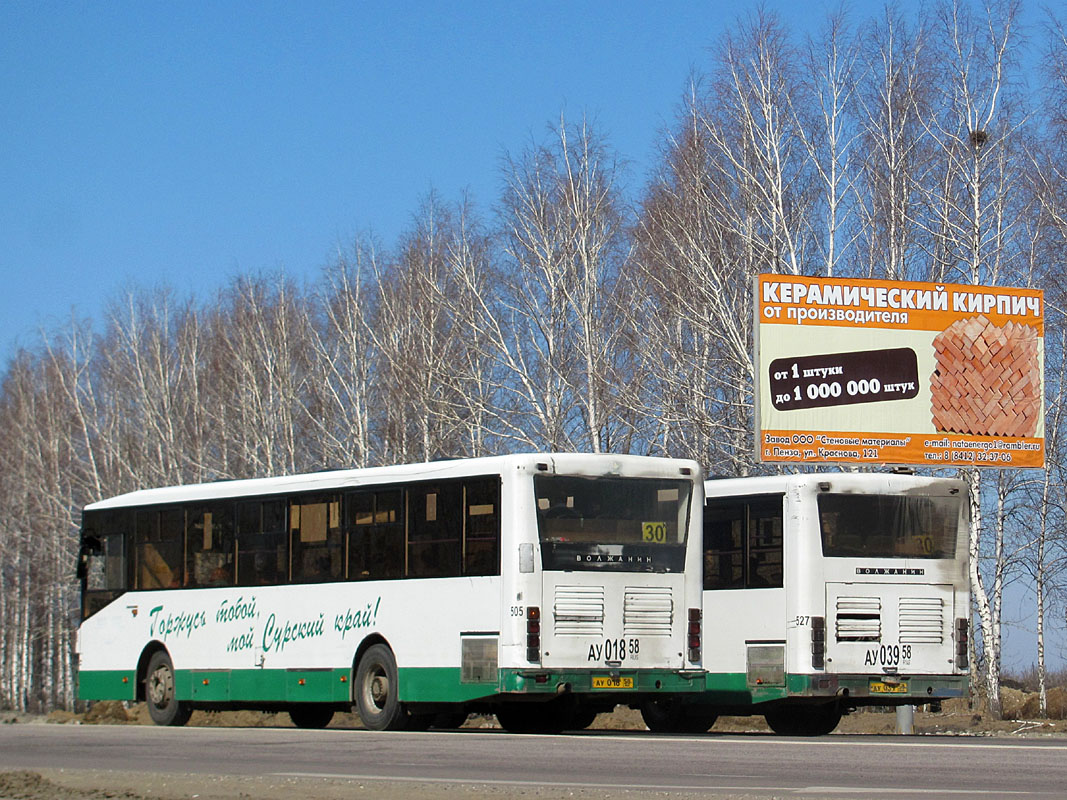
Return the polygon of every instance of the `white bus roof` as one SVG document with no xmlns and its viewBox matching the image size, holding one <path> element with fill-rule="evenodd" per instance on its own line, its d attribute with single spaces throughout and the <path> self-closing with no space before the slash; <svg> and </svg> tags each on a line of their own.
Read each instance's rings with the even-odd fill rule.
<svg viewBox="0 0 1067 800">
<path fill-rule="evenodd" d="M 747 494 L 783 493 L 795 489 L 804 489 L 843 492 L 888 493 L 902 493 L 911 490 L 926 490 L 940 486 L 945 492 L 962 491 L 965 487 L 965 482 L 953 478 L 931 477 L 900 473 L 866 473 L 841 471 L 836 472 L 802 473 L 736 478 L 714 478 L 705 481 L 705 496 L 737 496 Z M 829 484 L 829 489 L 822 489 L 819 484 Z"/>
<path fill-rule="evenodd" d="M 162 505 L 233 498 L 346 489 L 392 482 L 457 478 L 503 473 L 513 470 L 541 471 L 538 464 L 545 464 L 549 472 L 596 476 L 611 475 L 674 478 L 684 475 L 699 480 L 702 472 L 697 462 L 689 460 L 613 454 L 553 453 L 549 454 L 523 454 L 461 459 L 392 466 L 328 471 L 275 477 L 223 481 L 138 490 L 86 505 L 85 510 L 90 511 L 137 506 Z"/>
</svg>

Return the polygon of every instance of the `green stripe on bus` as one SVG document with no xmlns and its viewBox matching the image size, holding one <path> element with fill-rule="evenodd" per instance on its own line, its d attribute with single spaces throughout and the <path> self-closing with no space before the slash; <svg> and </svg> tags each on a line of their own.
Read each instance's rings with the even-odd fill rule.
<svg viewBox="0 0 1067 800">
<path fill-rule="evenodd" d="M 495 695 L 498 690 L 496 682 L 490 683 L 464 683 L 461 679 L 461 668 L 399 668 L 400 700 L 404 702 L 465 702 Z"/>
<path fill-rule="evenodd" d="M 794 676 L 786 676 L 786 685 L 749 685 L 747 673 L 708 673 L 705 677 L 705 689 L 704 700 L 721 705 L 743 706 L 773 700 L 781 699 L 787 696 L 791 690 L 789 679 Z"/>
<path fill-rule="evenodd" d="M 229 702 L 268 703 L 313 702 L 346 703 L 352 701 L 351 672 L 348 668 L 328 669 L 251 669 L 237 670 L 175 670 L 175 687 L 178 699 L 207 703 Z M 463 702 L 494 695 L 497 691 L 497 684 L 466 684 L 461 682 L 461 670 L 457 668 L 401 668 L 399 678 L 401 700 L 405 702 Z M 79 675 L 79 700 L 134 700 L 136 696 L 135 672 L 123 671 L 81 671 Z"/>
<path fill-rule="evenodd" d="M 121 670 L 117 671 L 80 671 L 78 675 L 78 699 L 83 700 L 118 700 L 131 701 L 136 699 L 136 676 L 133 670 Z"/>
<path fill-rule="evenodd" d="M 242 670 L 175 670 L 175 688 L 178 699 L 207 703 L 216 702 L 323 702 L 348 703 L 351 696 L 349 669 L 276 670 L 246 669 Z M 79 676 L 79 700 L 133 700 L 137 697 L 134 671 L 80 671 Z"/>
<path fill-rule="evenodd" d="M 317 702 L 348 703 L 351 696 L 349 669 L 299 669 L 277 670 L 250 669 L 238 670 L 177 670 L 176 683 L 179 699 L 201 702 Z"/>
<path fill-rule="evenodd" d="M 845 675 L 817 673 L 786 673 L 784 685 L 750 685 L 747 673 L 708 673 L 705 678 L 705 692 L 703 700 L 717 705 L 744 706 L 793 697 L 831 697 L 848 688 L 853 699 L 868 700 L 871 696 L 867 690 L 872 676 L 849 674 Z M 919 698 L 935 699 L 962 695 L 966 690 L 967 676 L 933 676 L 919 675 L 902 678 L 909 684 L 909 691 L 895 696 L 912 700 Z"/>
<path fill-rule="evenodd" d="M 251 668 L 239 670 L 175 670 L 175 687 L 179 700 L 207 703 L 279 703 L 312 702 L 349 703 L 352 695 L 350 670 L 345 668 L 272 670 Z M 612 690 L 592 690 L 593 676 L 610 674 L 610 670 L 564 671 L 544 670 L 547 680 L 540 682 L 528 675 L 528 670 L 500 670 L 495 682 L 463 682 L 461 668 L 409 668 L 399 668 L 400 699 L 404 702 L 465 702 L 491 697 L 499 693 L 556 694 L 565 683 L 572 692 L 610 694 Z M 134 671 L 81 671 L 78 698 L 85 700 L 135 700 L 136 685 Z M 621 675 L 635 678 L 631 691 L 651 693 L 698 692 L 704 687 L 702 681 L 683 677 L 672 671 L 658 670 L 631 672 L 623 670 Z"/>
</svg>

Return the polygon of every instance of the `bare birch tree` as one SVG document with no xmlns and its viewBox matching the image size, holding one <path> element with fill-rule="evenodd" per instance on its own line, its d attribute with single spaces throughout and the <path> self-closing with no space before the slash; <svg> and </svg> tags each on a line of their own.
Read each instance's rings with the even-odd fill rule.
<svg viewBox="0 0 1067 800">
<path fill-rule="evenodd" d="M 1060 588 L 1059 584 L 1067 567 L 1067 549 L 1063 534 L 1067 509 L 1062 500 L 1065 484 L 1063 453 L 1066 398 L 1064 392 L 1066 375 L 1063 355 L 1067 334 L 1061 326 L 1051 348 L 1046 347 L 1047 401 L 1045 436 L 1047 466 L 1034 481 L 1035 485 L 1031 493 L 1030 513 L 1025 515 L 1031 537 L 1029 557 L 1021 562 L 1033 583 L 1036 644 L 1036 662 L 1040 716 L 1048 716 L 1048 671 L 1046 649 L 1046 619 L 1055 605 L 1054 598 Z"/>
<path fill-rule="evenodd" d="M 150 291 L 126 291 L 109 309 L 107 330 L 100 348 L 97 383 L 108 398 L 112 429 L 100 444 L 123 449 L 112 462 L 126 474 L 113 478 L 122 486 L 172 485 L 203 480 L 206 473 L 208 425 L 202 386 L 204 351 L 199 322 L 191 301 L 176 302 L 168 289 Z"/>
<path fill-rule="evenodd" d="M 934 280 L 995 285 L 1024 270 L 1015 264 L 1019 251 L 1020 190 L 1022 179 L 1019 131 L 1024 119 L 1020 99 L 1012 94 L 1013 65 L 1012 49 L 1017 37 L 1018 3 L 1010 2 L 990 7 L 981 19 L 959 0 L 948 0 L 938 8 L 936 28 L 941 45 L 934 53 L 939 67 L 936 84 L 941 96 L 921 122 L 936 151 L 938 173 L 928 186 L 929 217 L 925 225 Z M 1000 717 L 1001 620 L 998 594 L 1004 568 L 1003 530 L 996 524 L 988 533 L 994 555 L 992 579 L 982 573 L 984 519 L 981 470 L 968 472 L 972 517 L 970 550 L 972 588 L 982 629 L 987 700 L 991 714 Z"/>
<path fill-rule="evenodd" d="M 321 313 L 319 324 L 310 330 L 314 351 L 311 394 L 315 408 L 309 417 L 310 430 L 321 446 L 324 466 L 366 467 L 377 463 L 372 444 L 373 406 L 373 388 L 379 372 L 378 362 L 379 354 L 374 345 L 371 326 L 375 315 L 374 303 L 375 293 L 370 281 L 377 271 L 378 250 L 371 241 L 362 239 L 355 242 L 350 254 L 339 252 L 335 260 L 324 270 L 317 297 Z"/>
<path fill-rule="evenodd" d="M 775 16 L 761 10 L 721 37 L 707 90 L 698 80 L 691 81 L 677 128 L 668 141 L 663 161 L 646 195 L 635 234 L 634 266 L 637 284 L 646 287 L 645 339 L 658 396 L 645 401 L 662 425 L 656 436 L 664 452 L 687 452 L 705 460 L 710 468 L 730 474 L 745 474 L 752 468 L 752 393 L 751 289 L 753 277 L 762 272 L 806 273 L 817 237 L 824 252 L 823 269 L 833 269 L 845 200 L 838 195 L 848 183 L 838 172 L 848 144 L 843 114 L 850 57 L 844 47 L 830 54 L 825 65 L 809 50 L 811 75 L 821 81 L 815 94 L 800 94 L 804 83 L 796 49 L 791 45 L 785 28 Z M 801 108 L 814 97 L 821 106 L 820 131 L 802 129 L 812 116 Z M 815 237 L 813 225 L 819 205 L 827 210 L 825 236 Z M 844 34 L 831 26 L 827 38 L 836 48 Z"/>
<path fill-rule="evenodd" d="M 802 56 L 803 73 L 800 83 L 788 96 L 792 102 L 798 137 L 803 145 L 812 176 L 815 217 L 811 230 L 819 256 L 816 271 L 831 277 L 844 265 L 847 269 L 860 228 L 852 220 L 857 201 L 860 131 L 854 110 L 855 98 L 863 67 L 859 52 L 858 39 L 849 26 L 844 11 L 830 13 L 818 37 L 808 37 Z"/>
<path fill-rule="evenodd" d="M 4 432 L 3 451 L 0 455 L 0 494 L 7 510 L 0 531 L 0 591 L 5 596 L 0 608 L 0 664 L 0 702 L 19 710 L 41 711 L 73 702 L 73 689 L 71 619 L 76 597 L 71 572 L 76 550 L 77 511 L 72 502 L 74 476 L 80 455 L 69 405 L 60 389 L 59 370 L 71 370 L 70 362 L 60 358 L 36 357 L 24 352 L 14 363 L 2 387 L 0 414 Z"/>
<path fill-rule="evenodd" d="M 715 155 L 704 121 L 709 110 L 702 103 L 698 84 L 693 82 L 677 132 L 670 139 L 661 165 L 644 199 L 634 234 L 633 279 L 640 288 L 632 293 L 645 301 L 639 305 L 643 336 L 641 340 L 653 393 L 641 400 L 641 413 L 658 421 L 658 428 L 652 434 L 659 450 L 665 453 L 690 453 L 716 471 L 744 474 L 751 457 L 751 388 L 754 370 L 751 353 L 751 276 L 744 270 L 743 237 L 717 210 L 729 188 L 719 185 L 724 176 L 709 164 Z"/>
<path fill-rule="evenodd" d="M 1045 267 L 1042 284 L 1046 286 L 1046 318 L 1045 357 L 1047 390 L 1046 395 L 1045 437 L 1047 466 L 1040 479 L 1032 558 L 1025 562 L 1035 586 L 1036 659 L 1040 714 L 1048 715 L 1048 670 L 1046 640 L 1047 621 L 1052 619 L 1054 609 L 1062 613 L 1065 606 L 1064 578 L 1067 573 L 1067 505 L 1063 500 L 1067 487 L 1064 434 L 1067 372 L 1067 334 L 1063 313 L 1067 306 L 1067 286 L 1064 281 L 1063 265 L 1067 251 L 1067 172 L 1063 167 L 1067 152 L 1063 142 L 1067 127 L 1067 32 L 1062 21 L 1049 14 L 1044 27 L 1044 50 L 1043 125 L 1047 133 L 1031 152 L 1030 176 L 1039 211 L 1032 228 L 1031 262 Z"/>
<path fill-rule="evenodd" d="M 613 298 L 621 255 L 622 215 L 618 165 L 611 151 L 586 120 L 572 129 L 562 117 L 550 145 L 530 147 L 516 159 L 505 159 L 501 222 L 509 278 L 503 287 L 510 340 L 497 343 L 524 424 L 510 435 L 527 446 L 600 452 L 610 445 L 612 428 L 619 412 L 613 385 L 613 354 L 622 334 Z"/>
<path fill-rule="evenodd" d="M 427 460 L 484 453 L 487 446 L 487 407 L 492 395 L 491 365 L 485 354 L 483 329 L 476 318 L 482 298 L 493 291 L 487 266 L 488 251 L 485 236 L 480 231 L 469 202 L 451 206 L 432 193 L 424 201 L 412 230 L 405 235 L 394 265 L 375 271 L 376 315 L 367 332 L 379 355 L 377 382 L 385 414 L 380 433 L 383 457 L 389 460 Z"/>
<path fill-rule="evenodd" d="M 857 156 L 857 191 L 855 199 L 860 242 L 858 272 L 864 276 L 898 280 L 928 280 L 919 243 L 923 180 L 928 167 L 931 149 L 920 121 L 930 103 L 931 83 L 929 36 L 923 16 L 910 26 L 901 13 L 888 5 L 882 15 L 863 25 L 862 65 L 855 94 L 861 154 Z"/>
<path fill-rule="evenodd" d="M 812 205 L 815 197 L 804 139 L 799 129 L 794 95 L 800 82 L 797 50 L 789 39 L 787 29 L 776 15 L 761 9 L 721 38 L 712 75 L 706 115 L 702 118 L 706 138 L 714 153 L 708 167 L 720 172 L 713 184 L 728 192 L 712 198 L 719 214 L 741 234 L 738 271 L 749 276 L 763 271 L 805 274 L 811 241 Z"/>
<path fill-rule="evenodd" d="M 207 355 L 210 385 L 204 388 L 213 427 L 218 431 L 216 463 L 219 477 L 250 477 L 290 473 L 320 465 L 320 454 L 314 439 L 304 436 L 311 341 L 309 312 L 304 297 L 290 279 L 276 275 L 239 277 L 220 296 L 209 322 L 210 330 Z"/>
<path fill-rule="evenodd" d="M 505 413 L 500 405 L 502 398 L 500 364 L 486 316 L 499 315 L 501 276 L 490 234 L 479 221 L 469 198 L 465 197 L 453 211 L 453 231 L 446 243 L 445 259 L 449 276 L 449 292 L 444 299 L 449 305 L 452 323 L 458 337 L 457 361 L 454 367 L 454 379 L 457 384 L 455 416 L 458 428 L 457 452 L 467 457 L 497 453 L 499 422 Z"/>
</svg>

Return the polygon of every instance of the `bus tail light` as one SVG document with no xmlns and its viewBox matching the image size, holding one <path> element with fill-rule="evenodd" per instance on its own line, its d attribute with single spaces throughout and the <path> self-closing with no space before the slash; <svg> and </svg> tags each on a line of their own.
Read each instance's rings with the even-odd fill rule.
<svg viewBox="0 0 1067 800">
<path fill-rule="evenodd" d="M 812 616 L 811 621 L 812 643 L 812 666 L 816 669 L 825 669 L 826 628 L 824 617 L 820 617 Z"/>
<path fill-rule="evenodd" d="M 690 662 L 697 663 L 701 662 L 702 636 L 702 610 L 699 608 L 690 608 L 688 611 L 688 630 L 687 634 L 688 650 L 688 657 Z"/>
<path fill-rule="evenodd" d="M 969 626 L 967 618 L 958 618 L 956 622 L 956 664 L 959 669 L 964 670 L 968 669 L 969 665 L 969 656 L 968 652 L 969 636 Z"/>
<path fill-rule="evenodd" d="M 527 660 L 535 663 L 539 663 L 541 659 L 540 654 L 540 607 L 530 606 L 527 607 L 526 624 L 526 636 Z"/>
</svg>

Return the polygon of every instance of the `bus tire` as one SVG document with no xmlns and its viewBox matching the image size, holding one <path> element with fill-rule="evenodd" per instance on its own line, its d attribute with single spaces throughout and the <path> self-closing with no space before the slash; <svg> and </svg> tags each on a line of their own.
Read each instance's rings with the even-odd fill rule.
<svg viewBox="0 0 1067 800">
<path fill-rule="evenodd" d="M 544 734 L 555 734 L 573 726 L 573 709 L 557 700 L 547 702 L 531 703 L 510 703 L 499 707 L 494 711 L 501 728 L 511 733 Z"/>
<path fill-rule="evenodd" d="M 641 716 L 650 731 L 657 733 L 705 733 L 715 724 L 718 715 L 701 707 L 676 698 L 647 700 L 640 705 Z"/>
<path fill-rule="evenodd" d="M 802 736 L 809 737 L 826 735 L 832 732 L 840 722 L 842 715 L 840 707 L 835 703 L 820 705 L 785 705 L 764 714 L 767 723 L 776 734 L 786 736 Z"/>
<path fill-rule="evenodd" d="M 571 711 L 571 718 L 569 723 L 566 727 L 572 730 L 583 730 L 588 728 L 592 725 L 599 713 L 598 708 L 584 705 L 578 705 Z"/>
<path fill-rule="evenodd" d="M 355 702 L 357 711 L 364 726 L 371 730 L 406 730 L 412 727 L 412 717 L 399 701 L 398 692 L 398 673 L 395 658 L 390 648 L 383 644 L 374 644 L 364 653 L 358 664 L 355 680 Z"/>
<path fill-rule="evenodd" d="M 325 728 L 334 717 L 334 709 L 328 705 L 315 703 L 288 706 L 288 712 L 291 720 L 296 727 L 308 729 L 318 729 Z"/>
<path fill-rule="evenodd" d="M 181 726 L 187 723 L 191 717 L 192 709 L 189 703 L 177 701 L 175 675 L 172 662 L 166 651 L 158 650 L 150 658 L 145 675 L 145 696 L 150 716 L 155 724 L 163 726 Z"/>
<path fill-rule="evenodd" d="M 465 710 L 458 711 L 450 711 L 440 712 L 432 716 L 431 727 L 435 729 L 458 729 L 465 723 L 470 714 Z"/>
</svg>

